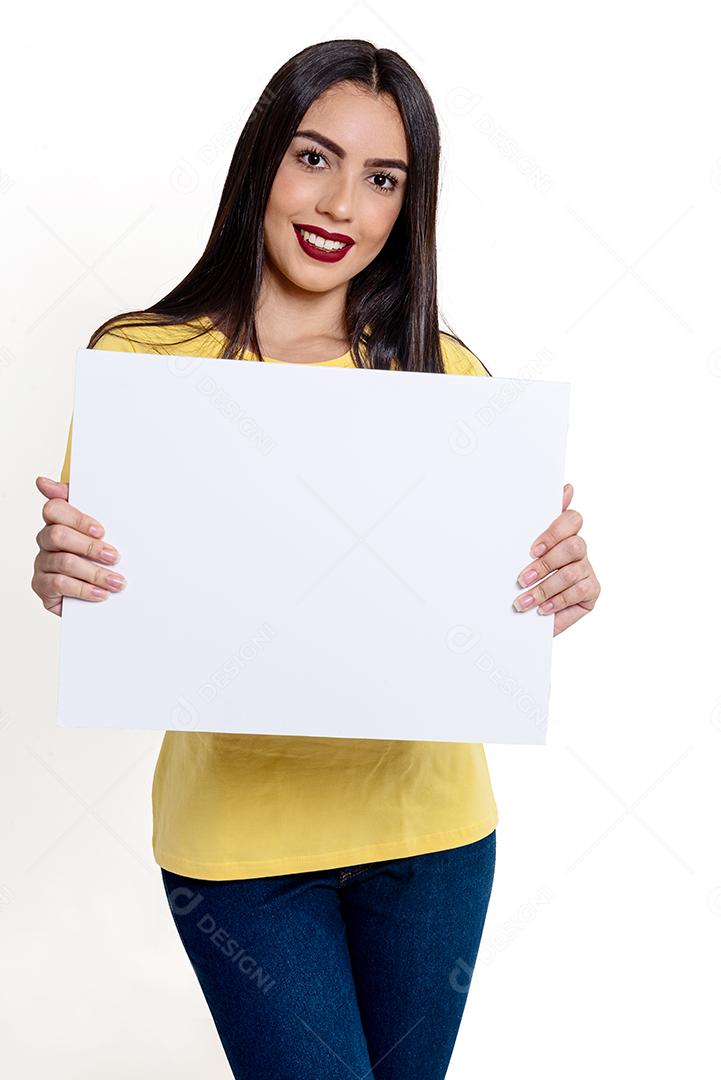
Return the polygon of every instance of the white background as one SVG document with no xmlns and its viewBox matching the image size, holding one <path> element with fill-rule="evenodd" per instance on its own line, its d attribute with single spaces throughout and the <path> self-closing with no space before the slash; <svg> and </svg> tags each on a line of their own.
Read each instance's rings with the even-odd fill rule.
<svg viewBox="0 0 721 1080">
<path fill-rule="evenodd" d="M 274 70 L 301 47 L 332 37 L 362 37 L 400 52 L 426 81 L 442 123 L 444 162 L 439 247 L 441 308 L 446 318 L 495 375 L 570 380 L 573 406 L 567 473 L 603 592 L 596 611 L 555 639 L 549 747 L 489 746 L 487 753 L 500 814 L 496 875 L 482 945 L 448 1078 L 692 1076 L 716 1078 L 721 880 L 718 833 L 721 750 L 721 682 L 718 671 L 719 441 L 711 434 L 721 406 L 721 135 L 715 6 L 709 3 L 481 4 L 471 25 L 468 5 L 368 4 L 254 7 L 128 2 L 120 9 L 80 3 L 34 5 L 5 21 L 0 156 L 3 327 L 0 347 L 2 548 L 0 742 L 3 847 L 0 867 L 3 973 L 0 1018 L 4 1065 L 13 1077 L 93 1078 L 229 1076 L 209 1013 L 170 918 L 151 848 L 150 785 L 161 733 L 59 729 L 55 724 L 58 625 L 29 587 L 42 506 L 35 475 L 59 476 L 71 410 L 74 355 L 101 322 L 120 311 L 152 304 L 184 276 L 203 250 L 241 125 Z"/>
</svg>

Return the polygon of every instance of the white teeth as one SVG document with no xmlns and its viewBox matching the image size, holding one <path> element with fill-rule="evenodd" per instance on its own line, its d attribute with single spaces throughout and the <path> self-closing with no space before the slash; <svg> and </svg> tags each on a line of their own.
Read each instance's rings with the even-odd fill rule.
<svg viewBox="0 0 721 1080">
<path fill-rule="evenodd" d="M 323 250 L 332 251 L 340 250 L 348 246 L 347 244 L 318 237 L 314 234 L 310 233 L 305 230 L 299 229 L 300 233 L 306 241 Z"/>
</svg>

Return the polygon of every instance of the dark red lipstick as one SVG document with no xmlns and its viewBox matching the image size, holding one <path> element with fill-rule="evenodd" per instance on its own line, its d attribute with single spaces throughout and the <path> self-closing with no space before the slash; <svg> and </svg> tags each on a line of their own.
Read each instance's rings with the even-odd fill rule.
<svg viewBox="0 0 721 1080">
<path fill-rule="evenodd" d="M 311 257 L 319 261 L 330 262 L 336 262 L 343 258 L 354 244 L 353 239 L 345 234 L 335 233 L 330 233 L 318 226 L 314 226 L 303 223 L 292 223 L 299 243 L 303 251 Z M 329 251 L 318 248 L 307 240 L 301 233 L 301 229 L 320 238 L 339 242 L 348 245 L 337 250 Z"/>
</svg>

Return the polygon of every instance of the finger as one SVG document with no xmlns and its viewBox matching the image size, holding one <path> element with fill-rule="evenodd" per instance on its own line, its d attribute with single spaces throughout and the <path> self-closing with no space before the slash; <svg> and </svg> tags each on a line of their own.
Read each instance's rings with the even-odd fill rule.
<svg viewBox="0 0 721 1080">
<path fill-rule="evenodd" d="M 32 588 L 41 598 L 46 608 L 53 611 L 57 608 L 64 596 L 68 596 L 95 602 L 101 601 L 110 596 L 110 592 L 84 581 L 61 574 L 37 571 L 32 580 Z"/>
<path fill-rule="evenodd" d="M 79 579 L 87 582 L 101 589 L 117 592 L 123 589 L 127 583 L 125 577 L 115 570 L 110 571 L 99 565 L 65 550 L 54 552 L 45 552 L 38 558 L 38 568 L 41 572 Z"/>
<path fill-rule="evenodd" d="M 69 485 L 63 482 L 54 480 L 50 478 L 40 476 L 36 478 L 36 485 L 41 492 L 48 498 L 59 497 L 67 500 L 69 492 Z"/>
<path fill-rule="evenodd" d="M 519 574 L 517 580 L 522 587 L 531 585 L 538 581 L 554 570 L 569 563 L 579 561 L 585 557 L 587 552 L 587 546 L 585 540 L 577 533 L 554 545 L 544 557 L 536 559 L 525 567 Z"/>
<path fill-rule="evenodd" d="M 82 512 L 62 498 L 52 496 L 43 506 L 42 512 L 44 520 L 49 524 L 54 523 L 64 524 L 80 532 L 96 538 L 102 537 L 105 531 L 103 526 L 94 518 Z"/>
<path fill-rule="evenodd" d="M 589 609 L 579 605 L 572 605 L 555 614 L 553 635 L 554 637 L 561 633 L 576 622 L 585 615 L 589 613 Z"/>
<path fill-rule="evenodd" d="M 120 553 L 115 547 L 104 540 L 96 540 L 91 538 L 68 525 L 57 522 L 47 525 L 37 533 L 36 540 L 40 549 L 46 552 L 69 552 L 101 563 L 110 564 L 115 563 L 120 557 Z"/>
<path fill-rule="evenodd" d="M 583 604 L 587 610 L 591 610 L 595 601 L 593 597 L 593 578 L 591 574 L 572 583 L 569 587 L 562 588 L 554 592 L 538 606 L 538 614 L 545 615 L 560 611 L 573 604 Z M 556 574 L 548 581 L 553 581 L 557 576 L 564 573 L 563 569 Z"/>
<path fill-rule="evenodd" d="M 579 561 L 572 562 L 564 565 L 549 576 L 541 583 L 528 592 L 516 598 L 513 606 L 519 611 L 528 610 L 535 605 L 542 606 L 550 599 L 557 597 L 570 587 L 582 580 L 590 579 L 590 566 L 584 557 Z M 549 610 L 557 610 L 563 605 L 559 604 Z"/>
<path fill-rule="evenodd" d="M 582 515 L 576 510 L 566 509 L 557 517 L 545 531 L 538 536 L 531 545 L 530 554 L 537 557 L 543 555 L 561 540 L 578 532 L 583 524 Z"/>
<path fill-rule="evenodd" d="M 572 484 L 568 483 L 564 485 L 562 504 L 562 511 L 565 511 L 568 507 L 573 497 L 574 490 Z"/>
</svg>

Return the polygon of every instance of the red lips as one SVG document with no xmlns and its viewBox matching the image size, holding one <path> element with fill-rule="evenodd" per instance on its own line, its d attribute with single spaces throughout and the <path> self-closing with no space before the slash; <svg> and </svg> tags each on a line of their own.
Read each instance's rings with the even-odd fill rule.
<svg viewBox="0 0 721 1080">
<path fill-rule="evenodd" d="M 319 237 L 348 244 L 354 244 L 353 238 L 344 234 L 336 233 L 332 233 L 320 227 L 302 223 L 293 223 L 295 229 L 302 229 Z"/>
</svg>

